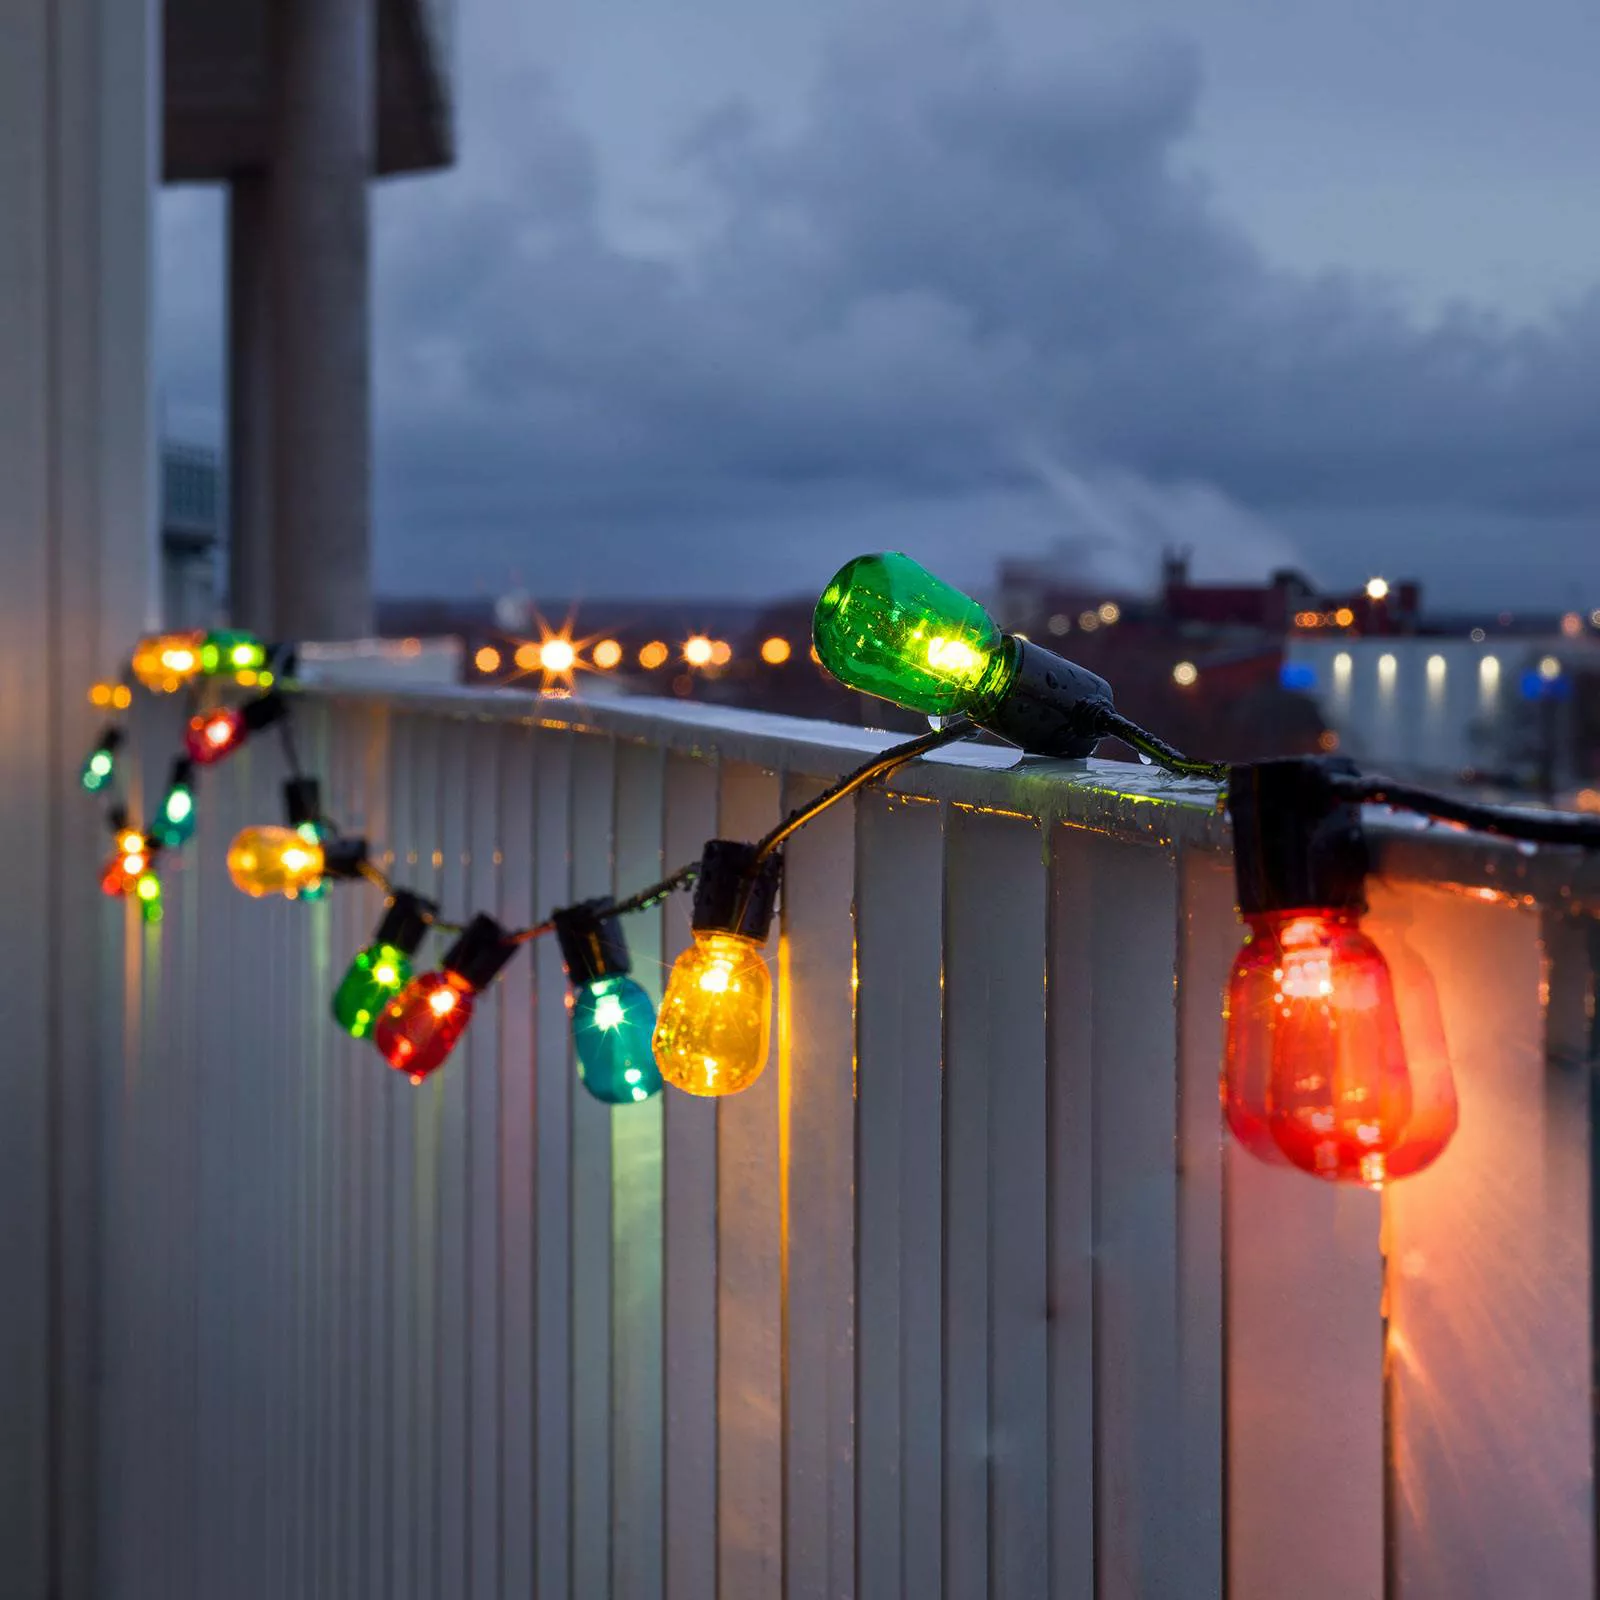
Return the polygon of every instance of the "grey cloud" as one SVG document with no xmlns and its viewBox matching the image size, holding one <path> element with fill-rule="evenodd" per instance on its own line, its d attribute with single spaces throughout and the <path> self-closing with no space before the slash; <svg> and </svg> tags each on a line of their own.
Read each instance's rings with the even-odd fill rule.
<svg viewBox="0 0 1600 1600">
<path fill-rule="evenodd" d="M 1060 484 L 1099 485 L 1103 504 L 1190 510 L 1221 564 L 1248 565 L 1291 545 L 1259 520 L 1322 530 L 1336 515 L 1392 530 L 1397 516 L 1470 513 L 1476 526 L 1575 528 L 1600 502 L 1600 293 L 1535 327 L 1464 307 L 1422 327 L 1376 284 L 1337 274 L 1297 276 L 1269 264 L 1184 163 L 1203 83 L 1196 54 L 1169 42 L 1092 64 L 1015 60 L 981 19 L 843 43 L 826 57 L 800 131 L 776 135 L 748 105 L 716 107 L 679 142 L 676 159 L 705 202 L 674 253 L 651 258 L 617 245 L 602 225 L 596 156 L 539 78 L 508 74 L 469 84 L 468 164 L 449 178 L 395 188 L 380 206 L 378 335 L 380 556 L 387 584 L 416 589 L 419 560 L 445 543 L 461 553 L 466 586 L 518 569 L 545 589 L 801 585 L 868 536 L 958 560 L 972 577 L 1008 548 L 1041 548 L 1072 529 L 1073 499 Z"/>
</svg>

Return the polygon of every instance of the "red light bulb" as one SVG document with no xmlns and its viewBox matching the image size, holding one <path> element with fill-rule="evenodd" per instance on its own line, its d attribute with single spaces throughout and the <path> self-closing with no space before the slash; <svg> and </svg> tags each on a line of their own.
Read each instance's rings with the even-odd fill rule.
<svg viewBox="0 0 1600 1600">
<path fill-rule="evenodd" d="M 1399 1148 L 1412 1115 L 1413 1099 L 1397 1004 L 1387 961 L 1361 929 L 1354 911 L 1315 908 L 1248 915 L 1249 936 L 1235 961 L 1228 986 L 1224 1104 L 1231 1130 L 1255 1153 L 1270 1156 L 1268 1138 L 1292 1164 L 1326 1179 L 1380 1187 L 1392 1176 L 1388 1157 Z"/>
<path fill-rule="evenodd" d="M 197 715 L 190 720 L 186 732 L 186 748 L 191 759 L 200 764 L 212 764 L 221 760 L 234 751 L 244 739 L 246 732 L 245 720 L 237 708 L 225 706 Z"/>
<path fill-rule="evenodd" d="M 443 1064 L 472 1018 L 474 993 L 467 981 L 452 971 L 424 973 L 411 981 L 382 1011 L 373 1029 L 374 1042 L 391 1067 L 408 1074 L 415 1085 Z"/>
</svg>

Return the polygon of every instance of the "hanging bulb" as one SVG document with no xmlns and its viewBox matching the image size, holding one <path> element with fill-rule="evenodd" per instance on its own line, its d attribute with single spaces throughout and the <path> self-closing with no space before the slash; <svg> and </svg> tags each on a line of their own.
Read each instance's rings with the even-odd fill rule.
<svg viewBox="0 0 1600 1600">
<path fill-rule="evenodd" d="M 772 923 L 781 872 L 781 858 L 774 854 L 757 864 L 754 846 L 733 841 L 710 841 L 703 857 L 695 891 L 692 944 L 677 958 L 671 973 L 653 1037 L 654 1055 L 664 1080 L 687 1092 L 711 1097 L 736 1093 L 752 1084 L 765 1067 L 770 1041 L 772 986 L 763 948 Z"/>
<path fill-rule="evenodd" d="M 172 693 L 194 678 L 200 671 L 203 633 L 188 632 L 149 636 L 140 640 L 135 647 L 130 663 L 132 672 L 146 688 L 157 693 Z"/>
<path fill-rule="evenodd" d="M 415 1085 L 443 1064 L 472 1018 L 475 998 L 494 978 L 518 948 L 494 919 L 479 913 L 446 953 L 440 970 L 415 977 L 384 1007 L 373 1029 L 373 1041 L 390 1066 L 407 1074 Z"/>
<path fill-rule="evenodd" d="M 114 851 L 102 874 L 101 885 L 103 893 L 113 897 L 124 897 L 134 893 L 141 878 L 149 871 L 155 852 L 152 842 L 139 830 L 120 825 L 116 830 Z"/>
<path fill-rule="evenodd" d="M 1389 967 L 1352 912 L 1320 907 L 1248 916 L 1250 934 L 1229 975 L 1226 1064 L 1230 1125 L 1258 1154 L 1263 1135 L 1261 1111 L 1272 1140 L 1291 1163 L 1320 1177 L 1378 1188 L 1391 1177 L 1387 1156 L 1399 1145 L 1412 1113 L 1412 1092 Z"/>
<path fill-rule="evenodd" d="M 368 947 L 356 954 L 333 996 L 332 1012 L 340 1027 L 359 1040 L 370 1036 L 382 1009 L 412 980 L 412 959 L 424 939 L 437 908 L 432 902 L 403 889 L 394 893 Z"/>
<path fill-rule="evenodd" d="M 1287 1161 L 1317 1176 L 1376 1188 L 1428 1166 L 1444 1148 L 1455 1128 L 1454 1091 L 1434 996 L 1432 1019 L 1425 1017 L 1431 979 L 1418 959 L 1405 973 L 1416 992 L 1405 1000 L 1414 1024 L 1408 1039 L 1389 963 L 1362 927 L 1368 857 L 1359 808 L 1341 797 L 1337 781 L 1355 770 L 1341 758 L 1298 758 L 1234 767 L 1229 774 L 1228 805 L 1233 824 L 1238 901 L 1248 932 L 1228 982 L 1222 1101 L 1229 1128 L 1247 1149 L 1266 1160 Z M 1414 1082 L 1407 1045 L 1415 1044 L 1427 1059 L 1426 1077 Z"/>
<path fill-rule="evenodd" d="M 185 735 L 186 748 L 191 759 L 200 764 L 214 764 L 232 754 L 254 733 L 280 720 L 287 714 L 287 703 L 275 692 L 262 695 L 239 706 L 221 706 L 197 715 L 190 720 Z"/>
<path fill-rule="evenodd" d="M 243 829 L 234 839 L 227 853 L 227 867 L 237 889 L 255 898 L 277 893 L 292 898 L 322 879 L 326 865 L 323 845 L 306 839 L 297 829 L 275 825 L 261 825 Z"/>
<path fill-rule="evenodd" d="M 80 773 L 80 783 L 88 793 L 98 793 L 109 785 L 114 775 L 116 754 L 123 740 L 123 733 L 113 725 L 102 730 L 95 747 L 86 759 Z"/>
<path fill-rule="evenodd" d="M 155 836 L 165 848 L 178 848 L 192 839 L 197 823 L 196 803 L 193 782 L 194 763 L 189 759 L 179 758 L 172 765 L 167 788 L 159 805 L 151 828 Z"/>
<path fill-rule="evenodd" d="M 819 597 L 813 616 L 813 642 L 820 664 L 847 686 L 930 716 L 962 714 L 1033 754 L 1079 759 L 1092 753 L 1099 737 L 1099 716 L 1113 705 L 1109 686 L 1095 674 L 1015 635 L 1005 635 L 983 607 L 901 553 L 858 556 L 838 572 Z"/>
<path fill-rule="evenodd" d="M 572 992 L 569 1001 L 580 1079 L 590 1094 L 608 1105 L 643 1102 L 659 1091 L 663 1083 L 652 1053 L 652 1035 L 657 1015 L 648 995 L 629 975 L 631 962 L 618 918 L 608 913 L 611 902 L 602 898 L 556 912 L 555 929 Z"/>
<path fill-rule="evenodd" d="M 1015 663 L 997 624 L 979 603 L 959 592 L 901 553 L 861 556 L 848 563 L 826 587 L 814 608 L 813 637 L 823 666 L 847 685 L 931 716 L 979 712 L 999 702 L 1015 673 Z"/>
<path fill-rule="evenodd" d="M 158 924 L 163 918 L 162 889 L 159 877 L 152 871 L 147 870 L 135 880 L 133 892 L 140 904 L 144 921 L 148 924 Z"/>
<path fill-rule="evenodd" d="M 266 668 L 268 657 L 266 646 L 252 633 L 234 629 L 214 629 L 205 634 L 199 648 L 200 670 L 207 676 L 237 676 L 243 673 L 254 674 L 254 681 L 261 682 L 261 674 Z"/>
</svg>

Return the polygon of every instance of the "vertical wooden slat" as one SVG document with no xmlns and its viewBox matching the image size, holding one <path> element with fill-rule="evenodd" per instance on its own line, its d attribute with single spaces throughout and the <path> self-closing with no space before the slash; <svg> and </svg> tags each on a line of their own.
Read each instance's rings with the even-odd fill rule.
<svg viewBox="0 0 1600 1600">
<path fill-rule="evenodd" d="M 942 1051 L 942 822 L 939 807 L 865 794 L 859 802 L 856 883 L 859 977 L 857 1033 L 857 1594 L 907 1600 L 942 1594 Z"/>
<path fill-rule="evenodd" d="M 571 1075 L 564 975 L 553 939 L 535 942 L 534 1154 L 535 1284 L 535 1595 L 538 1600 L 566 1600 L 570 1593 L 572 1489 L 571 1372 Z M 544 909 L 571 903 L 572 735 L 540 734 L 536 770 L 538 829 L 535 844 L 535 903 Z"/>
<path fill-rule="evenodd" d="M 785 1415 L 783 1448 L 786 1600 L 841 1600 L 855 1593 L 855 1298 L 856 1074 L 854 1019 L 855 931 L 853 924 L 855 805 L 846 801 L 821 814 L 786 846 L 780 969 L 778 1067 L 783 1116 Z M 823 784 L 792 778 L 782 788 L 785 814 L 813 798 Z"/>
<path fill-rule="evenodd" d="M 1096 1420 L 1094 1292 L 1095 1210 L 1094 1065 L 1092 996 L 1096 939 L 1094 883 L 1081 833 L 1057 827 L 1052 838 L 1047 992 L 1049 1047 L 1049 1172 L 1050 1594 L 1053 1600 L 1089 1600 L 1096 1592 Z"/>
<path fill-rule="evenodd" d="M 668 1600 L 705 1600 L 717 1594 L 718 1484 L 718 1394 L 717 1109 L 714 1101 L 668 1092 L 664 1104 L 664 1288 L 666 1585 Z M 717 771 L 706 763 L 669 753 L 666 766 L 665 848 L 667 861 L 675 865 L 695 858 L 718 829 Z M 688 904 L 681 898 L 667 906 L 664 960 L 670 963 L 689 942 Z"/>
<path fill-rule="evenodd" d="M 438 1597 L 445 1600 L 468 1593 L 468 1443 L 472 1321 L 468 1193 L 469 1094 L 477 1054 L 479 1014 L 494 1007 L 492 998 L 479 998 L 469 1032 L 437 1075 L 439 1100 L 437 1346 L 439 1426 L 435 1475 L 438 1510 Z M 469 725 L 452 719 L 439 725 L 433 778 L 438 787 L 439 824 L 433 835 L 441 848 L 440 899 L 458 921 L 469 921 L 475 908 L 468 894 L 468 811 L 480 778 L 470 758 Z"/>
<path fill-rule="evenodd" d="M 1589 1074 L 1581 1062 L 1547 1061 L 1541 1038 L 1541 931 L 1539 914 L 1496 902 L 1375 885 L 1368 925 L 1400 983 L 1402 1027 L 1414 1021 L 1406 1006 L 1432 974 L 1459 1095 L 1460 1125 L 1451 1144 L 1429 1170 L 1392 1186 L 1384 1195 L 1395 1585 L 1401 1595 L 1590 1595 L 1595 1581 L 1593 1418 L 1586 1397 L 1591 1370 Z M 1415 1066 L 1420 1044 L 1410 1029 L 1406 1041 Z"/>
<path fill-rule="evenodd" d="M 612 1600 L 662 1600 L 664 1580 L 663 1253 L 663 1095 L 612 1118 L 612 1159 Z M 616 750 L 615 894 L 620 898 L 659 878 L 664 869 L 665 758 L 659 749 L 627 743 Z M 662 991 L 662 908 L 628 918 L 626 929 L 635 978 L 657 1004 Z"/>
<path fill-rule="evenodd" d="M 385 1520 L 389 1535 L 383 1571 L 384 1592 L 402 1600 L 412 1600 L 423 1592 L 417 1581 L 416 1554 L 420 1436 L 417 1373 L 418 1276 L 415 1220 L 417 1171 L 415 1124 L 418 1098 L 402 1076 L 385 1068 L 385 1114 L 389 1135 L 389 1281 L 383 1318 L 388 1348 L 386 1363 L 391 1385 L 387 1406 L 390 1422 L 385 1439 L 389 1478 Z M 389 812 L 394 858 L 388 870 L 394 881 L 426 894 L 420 868 L 413 791 L 418 745 L 416 717 L 397 713 L 390 725 Z M 428 951 L 430 960 L 438 955 L 437 942 Z"/>
<path fill-rule="evenodd" d="M 508 966 L 500 979 L 500 1197 L 501 1347 L 500 1459 L 501 1591 L 506 1600 L 525 1600 L 534 1590 L 535 1483 L 534 1298 L 533 984 L 534 952 Z M 505 854 L 499 915 L 510 926 L 528 926 L 540 915 L 535 898 L 533 856 L 538 826 L 535 803 L 535 737 L 522 727 L 501 730 L 500 799 Z"/>
<path fill-rule="evenodd" d="M 717 1237 L 718 1594 L 721 1600 L 761 1600 L 781 1594 L 783 1579 L 782 1442 L 783 1364 L 782 1337 L 782 1234 L 780 1158 L 781 1074 L 771 1060 L 767 1069 L 750 1088 L 718 1101 Z M 740 763 L 722 767 L 719 831 L 728 838 L 754 839 L 778 819 L 779 784 L 774 776 Z M 777 927 L 766 950 L 768 964 L 777 972 Z"/>
<path fill-rule="evenodd" d="M 962 810 L 952 813 L 947 830 L 945 955 L 946 1183 L 945 1592 L 1008 1595 L 1044 1593 L 1048 1580 L 1046 1325 L 1044 945 L 1045 879 L 1036 825 Z"/>
<path fill-rule="evenodd" d="M 472 1024 L 466 1065 L 468 1105 L 467 1181 L 469 1254 L 467 1292 L 471 1344 L 468 1457 L 464 1476 L 468 1523 L 469 1580 L 462 1600 L 496 1600 L 500 1592 L 500 1259 L 500 1038 L 508 1003 L 521 998 L 503 988 L 504 971 Z M 500 728 L 474 723 L 467 754 L 473 770 L 468 839 L 467 901 L 476 909 L 499 913 L 504 854 L 500 812 Z M 529 958 L 525 950 L 511 964 L 525 969 Z"/>
<path fill-rule="evenodd" d="M 611 1470 L 611 1168 L 612 1109 L 592 1098 L 577 1081 L 568 1028 L 568 1062 L 572 1126 L 570 1203 L 572 1283 L 572 1591 L 574 1595 L 610 1594 Z M 610 894 L 613 877 L 614 746 L 609 739 L 588 735 L 575 741 L 572 768 L 572 900 Z"/>
<path fill-rule="evenodd" d="M 1095 1250 L 1096 1452 L 1097 1584 L 1102 1595 L 1181 1595 L 1192 1578 L 1178 1499 L 1178 1284 L 1176 955 L 1177 903 L 1175 861 L 1164 851 L 1130 848 L 1099 836 L 1082 835 L 1072 841 L 1072 864 L 1093 883 L 1093 935 L 1090 1003 L 1092 1028 Z"/>
<path fill-rule="evenodd" d="M 1214 854 L 1190 850 L 1180 856 L 1178 1172 L 1178 1281 L 1179 1487 L 1183 1545 L 1194 1595 L 1221 1597 L 1224 1583 L 1224 1459 L 1223 1132 L 1217 1089 L 1221 1058 L 1220 1003 L 1235 947 L 1234 888 L 1229 864 Z"/>
</svg>

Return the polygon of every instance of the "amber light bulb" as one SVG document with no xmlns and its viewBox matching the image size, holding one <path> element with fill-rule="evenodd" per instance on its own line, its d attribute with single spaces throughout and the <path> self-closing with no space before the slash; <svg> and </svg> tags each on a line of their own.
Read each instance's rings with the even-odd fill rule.
<svg viewBox="0 0 1600 1600">
<path fill-rule="evenodd" d="M 754 845 L 718 839 L 707 844 L 697 878 L 692 922 L 693 942 L 676 960 L 662 1000 L 652 1040 L 654 1056 L 663 1080 L 686 1092 L 703 1096 L 729 1095 L 749 1087 L 763 1072 L 770 1049 L 772 979 L 762 951 L 774 917 L 782 863 L 776 854 L 760 857 Z"/>
<path fill-rule="evenodd" d="M 257 898 L 274 893 L 293 898 L 321 883 L 327 866 L 323 846 L 294 828 L 271 824 L 243 829 L 234 839 L 227 854 L 227 868 L 236 887 L 242 892 Z"/>
<path fill-rule="evenodd" d="M 418 1084 L 445 1063 L 473 1016 L 475 998 L 495 977 L 518 948 L 494 919 L 479 913 L 445 954 L 440 970 L 414 977 L 382 1010 L 372 1031 L 374 1043 L 389 1065 Z"/>
<path fill-rule="evenodd" d="M 770 973 L 759 943 L 734 933 L 699 933 L 675 962 L 662 1003 L 653 1038 L 654 1054 L 664 1080 L 689 1093 L 704 1096 L 729 1095 L 747 1088 L 763 1072 L 769 1051 L 772 990 Z"/>
<path fill-rule="evenodd" d="M 1291 1163 L 1319 1177 L 1379 1188 L 1392 1176 L 1387 1158 L 1402 1144 L 1414 1101 L 1389 965 L 1351 912 L 1312 909 L 1250 916 L 1250 935 L 1236 960 L 1229 980 L 1226 1078 L 1230 1127 L 1251 1147 L 1260 1149 L 1262 1112 L 1274 1143 Z"/>
</svg>

